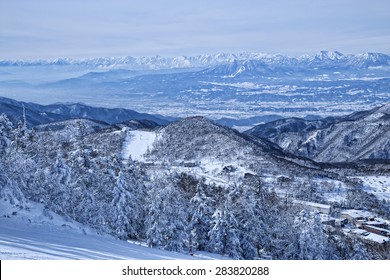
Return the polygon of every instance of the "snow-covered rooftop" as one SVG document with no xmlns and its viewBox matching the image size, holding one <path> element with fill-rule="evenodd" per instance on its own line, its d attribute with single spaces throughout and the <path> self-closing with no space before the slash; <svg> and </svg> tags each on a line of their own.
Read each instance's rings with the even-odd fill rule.
<svg viewBox="0 0 390 280">
<path fill-rule="evenodd" d="M 375 216 L 374 214 L 368 211 L 352 209 L 348 209 L 341 212 L 341 215 L 348 215 L 353 218 L 355 219 L 362 218 L 360 217 L 366 218 Z"/>
<path fill-rule="evenodd" d="M 369 233 L 369 234 L 363 237 L 363 238 L 367 240 L 374 241 L 374 242 L 382 244 L 382 243 L 389 242 L 390 240 L 390 238 L 382 236 L 383 235 L 379 235 L 374 233 Z"/>
</svg>

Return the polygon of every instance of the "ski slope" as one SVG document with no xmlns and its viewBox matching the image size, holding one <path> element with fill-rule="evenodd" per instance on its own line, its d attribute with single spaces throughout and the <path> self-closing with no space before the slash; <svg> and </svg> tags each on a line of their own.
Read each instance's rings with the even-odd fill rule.
<svg viewBox="0 0 390 280">
<path fill-rule="evenodd" d="M 132 160 L 140 161 L 143 159 L 143 155 L 149 150 L 147 149 L 152 149 L 152 146 L 156 138 L 156 132 L 152 131 L 134 130 L 136 131 L 128 131 L 127 134 L 126 140 L 125 140 L 122 152 L 122 157 L 125 161 L 131 156 Z"/>
</svg>

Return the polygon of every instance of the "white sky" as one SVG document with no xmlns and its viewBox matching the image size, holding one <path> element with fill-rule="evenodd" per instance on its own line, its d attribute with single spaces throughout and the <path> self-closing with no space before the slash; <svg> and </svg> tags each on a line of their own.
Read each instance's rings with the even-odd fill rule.
<svg viewBox="0 0 390 280">
<path fill-rule="evenodd" d="M 62 0 L 0 0 L 0 59 L 27 59 L 68 57 L 77 58 L 107 56 L 144 56 L 161 55 L 170 56 L 225 52 L 256 52 L 281 53 L 292 55 L 317 52 L 321 50 L 338 50 L 345 53 L 362 53 L 368 51 L 390 53 L 390 0 L 209 0 Z"/>
</svg>

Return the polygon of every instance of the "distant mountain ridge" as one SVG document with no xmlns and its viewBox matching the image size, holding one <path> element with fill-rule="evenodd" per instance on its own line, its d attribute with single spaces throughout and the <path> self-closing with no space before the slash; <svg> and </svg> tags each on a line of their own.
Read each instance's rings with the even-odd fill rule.
<svg viewBox="0 0 390 280">
<path fill-rule="evenodd" d="M 185 117 L 191 115 L 203 115 L 215 119 L 224 118 L 223 122 L 232 125 L 242 126 L 243 122 L 231 121 L 226 119 L 248 119 L 246 126 L 255 125 L 265 121 L 257 117 L 262 116 L 301 117 L 315 115 L 320 117 L 335 116 L 368 109 L 389 101 L 390 70 L 390 58 L 388 54 L 370 53 L 358 55 L 343 54 L 337 51 L 322 51 L 316 54 L 293 57 L 280 54 L 248 53 L 169 57 L 156 56 L 135 58 L 131 57 L 114 58 L 41 60 L 33 61 L 0 61 L 0 71 L 11 74 L 0 74 L 0 95 L 39 103 L 58 102 L 79 102 L 100 107 L 113 106 L 168 116 Z"/>
<path fill-rule="evenodd" d="M 343 117 L 329 118 L 310 121 L 297 118 L 290 118 L 278 120 L 264 124 L 258 125 L 245 133 L 255 136 L 267 139 L 278 145 L 285 150 L 296 155 L 307 157 L 319 162 L 350 162 L 362 160 L 390 160 L 390 103 L 367 111 L 356 112 Z"/>
<path fill-rule="evenodd" d="M 141 113 L 132 110 L 119 108 L 108 108 L 94 107 L 79 103 L 69 104 L 61 104 L 41 105 L 33 103 L 21 102 L 8 98 L 0 97 L 0 114 L 4 113 L 15 123 L 23 118 L 23 110 L 25 111 L 27 123 L 28 126 L 33 126 L 71 119 L 81 118 L 104 122 L 108 124 L 119 124 L 131 120 L 147 120 L 163 126 L 171 121 L 167 119 L 153 115 Z"/>
<path fill-rule="evenodd" d="M 46 66 L 50 65 L 63 66 L 68 65 L 98 67 L 124 67 L 136 70 L 143 69 L 150 69 L 155 70 L 179 68 L 194 68 L 196 67 L 205 68 L 223 64 L 229 64 L 238 61 L 246 61 L 255 60 L 269 66 L 289 67 L 294 66 L 317 66 L 324 67 L 335 66 L 340 67 L 363 68 L 371 67 L 390 66 L 390 56 L 386 54 L 380 53 L 370 52 L 362 54 L 343 54 L 337 51 L 322 51 L 313 55 L 304 55 L 296 57 L 292 57 L 280 54 L 276 54 L 254 53 L 246 52 L 235 54 L 225 53 L 211 54 L 204 54 L 196 56 L 188 56 L 166 57 L 161 56 L 139 57 L 138 58 L 130 56 L 120 57 L 105 57 L 85 59 L 81 59 L 61 58 L 49 60 L 40 59 L 34 60 L 0 60 L 0 66 Z"/>
</svg>

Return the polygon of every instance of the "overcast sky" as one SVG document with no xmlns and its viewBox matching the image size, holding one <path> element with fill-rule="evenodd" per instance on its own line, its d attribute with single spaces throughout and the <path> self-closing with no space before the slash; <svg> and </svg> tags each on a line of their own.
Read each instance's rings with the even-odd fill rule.
<svg viewBox="0 0 390 280">
<path fill-rule="evenodd" d="M 361 53 L 369 51 L 390 53 L 390 0 L 384 0 L 210 0 L 38 0 L 0 0 L 0 59 L 29 59 L 66 57 L 77 58 L 107 56 L 146 56 L 159 55 L 170 56 L 225 52 L 255 52 L 278 53 L 290 55 L 310 54 L 323 50 L 338 50 L 344 53 Z"/>
</svg>

